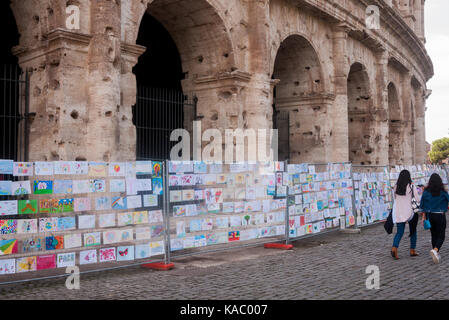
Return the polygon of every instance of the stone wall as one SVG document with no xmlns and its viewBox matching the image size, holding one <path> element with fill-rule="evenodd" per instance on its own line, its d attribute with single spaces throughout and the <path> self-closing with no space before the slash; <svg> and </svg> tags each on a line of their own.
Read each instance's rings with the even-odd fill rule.
<svg viewBox="0 0 449 320">
<path fill-rule="evenodd" d="M 423 20 L 424 1 L 416 0 L 411 8 L 409 1 L 365 0 L 338 1 L 332 0 L 101 0 L 94 1 L 82 0 L 12 0 L 11 4 L 20 35 L 20 45 L 13 48 L 22 69 L 31 71 L 30 86 L 30 109 L 35 115 L 31 122 L 30 160 L 92 160 L 111 161 L 135 159 L 136 135 L 131 108 L 136 102 L 136 81 L 132 69 L 146 48 L 136 44 L 142 18 L 147 13 L 161 22 L 171 35 L 180 53 L 184 78 L 182 85 L 184 92 L 194 92 L 198 99 L 197 114 L 186 114 L 184 127 L 191 131 L 191 118 L 201 118 L 202 130 L 213 127 L 222 131 L 227 128 L 273 128 L 273 109 L 288 115 L 288 128 L 278 128 L 288 133 L 279 150 L 292 162 L 352 161 L 367 164 L 407 164 L 425 162 L 425 99 L 427 95 L 426 83 L 433 74 L 433 66 L 425 50 Z M 365 21 L 367 4 L 376 4 L 380 10 L 380 30 L 366 28 Z M 74 4 L 80 8 L 80 30 L 68 29 L 66 7 Z"/>
</svg>

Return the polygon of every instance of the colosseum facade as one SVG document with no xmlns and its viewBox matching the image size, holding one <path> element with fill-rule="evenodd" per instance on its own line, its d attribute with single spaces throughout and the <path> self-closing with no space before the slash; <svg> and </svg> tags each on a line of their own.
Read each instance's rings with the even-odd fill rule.
<svg viewBox="0 0 449 320">
<path fill-rule="evenodd" d="M 17 43 L 10 49 L 21 69 L 29 73 L 29 134 L 27 148 L 29 161 L 78 160 L 123 161 L 139 158 L 138 144 L 147 143 L 140 137 L 133 111 L 138 95 L 138 87 L 148 85 L 180 90 L 195 104 L 182 107 L 182 122 L 185 129 L 192 130 L 192 119 L 201 120 L 202 131 L 208 128 L 277 128 L 279 132 L 279 157 L 296 163 L 306 162 L 350 161 L 354 163 L 379 165 L 422 163 L 426 161 L 425 142 L 425 102 L 430 93 L 425 84 L 433 75 L 433 66 L 425 48 L 424 21 L 424 0 L 95 0 L 11 0 L 10 9 L 17 32 Z M 374 7 L 379 9 L 379 28 L 369 28 L 365 22 Z M 67 28 L 76 24 L 73 6 L 79 8 L 79 28 Z"/>
</svg>

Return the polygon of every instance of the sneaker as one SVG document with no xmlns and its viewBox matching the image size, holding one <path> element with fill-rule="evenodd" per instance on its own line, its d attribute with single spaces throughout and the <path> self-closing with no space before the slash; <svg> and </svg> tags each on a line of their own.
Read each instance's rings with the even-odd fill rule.
<svg viewBox="0 0 449 320">
<path fill-rule="evenodd" d="M 441 258 L 439 253 L 433 249 L 430 252 L 430 254 L 432 258 L 434 263 L 437 264 L 439 263 Z"/>
</svg>

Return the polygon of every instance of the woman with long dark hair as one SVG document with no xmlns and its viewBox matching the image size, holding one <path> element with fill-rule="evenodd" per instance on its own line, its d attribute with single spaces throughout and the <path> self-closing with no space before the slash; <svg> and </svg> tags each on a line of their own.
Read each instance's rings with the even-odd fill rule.
<svg viewBox="0 0 449 320">
<path fill-rule="evenodd" d="M 430 230 L 431 234 L 432 249 L 430 253 L 434 263 L 438 263 L 441 261 L 440 250 L 445 239 L 446 219 L 445 213 L 448 209 L 449 199 L 449 195 L 445 189 L 441 177 L 435 173 L 431 175 L 428 185 L 424 190 L 421 200 L 420 207 L 424 216 L 426 214 L 431 226 Z"/>
<path fill-rule="evenodd" d="M 393 245 L 391 252 L 392 257 L 399 260 L 398 253 L 398 249 L 400 241 L 404 233 L 406 223 L 409 222 L 410 236 L 410 256 L 417 256 L 416 247 L 417 237 L 416 228 L 419 216 L 414 214 L 412 206 L 412 198 L 414 197 L 419 203 L 420 197 L 415 186 L 412 182 L 410 172 L 407 170 L 402 170 L 394 187 L 394 199 L 392 215 L 393 221 L 397 227 L 397 232 L 394 238 Z"/>
</svg>

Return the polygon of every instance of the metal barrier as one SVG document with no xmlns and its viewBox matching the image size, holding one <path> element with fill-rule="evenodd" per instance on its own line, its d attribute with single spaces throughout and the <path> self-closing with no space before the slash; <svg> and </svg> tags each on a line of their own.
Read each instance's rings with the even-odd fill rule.
<svg viewBox="0 0 449 320">
<path fill-rule="evenodd" d="M 171 161 L 145 161 L 106 163 L 67 161 L 25 163 L 8 160 L 0 160 L 0 210 L 0 284 L 64 276 L 66 266 L 79 266 L 81 273 L 92 272 L 158 262 L 168 265 L 175 258 L 277 242 L 288 244 L 293 241 L 346 228 L 362 227 L 383 221 L 392 205 L 392 187 L 400 171 L 405 168 L 410 170 L 415 183 L 424 185 L 433 172 L 439 173 L 447 185 L 448 166 L 421 165 L 404 167 L 360 166 L 347 163 L 293 164 L 286 162 L 221 164 L 196 161 L 181 162 Z"/>
<path fill-rule="evenodd" d="M 389 211 L 392 207 L 392 194 L 388 168 L 387 166 L 372 166 L 352 165 L 353 171 L 352 177 L 354 182 L 354 188 L 355 208 L 357 225 L 359 228 L 378 223 L 383 222 L 388 216 Z"/>
<path fill-rule="evenodd" d="M 166 260 L 165 239 L 166 235 L 163 214 L 163 163 L 148 161 L 105 163 L 65 161 L 24 163 L 0 160 L 0 171 L 7 180 L 0 181 L 0 192 L 2 198 L 10 198 L 0 202 L 0 256 L 0 283 L 22 281 L 67 275 L 64 269 L 69 266 L 79 266 L 81 273 L 117 268 L 126 266 Z M 12 181 L 14 177 L 23 177 L 30 180 Z"/>
<path fill-rule="evenodd" d="M 294 241 L 308 236 L 354 226 L 353 208 L 351 170 L 351 163 L 329 163 L 327 164 L 287 164 L 287 172 L 289 179 L 288 205 L 289 231 L 287 241 Z"/>
<path fill-rule="evenodd" d="M 191 161 L 185 162 L 167 161 L 168 173 L 167 177 L 169 193 L 167 193 L 168 201 L 166 217 L 169 233 L 169 257 L 182 257 L 195 254 L 222 250 L 277 241 L 285 241 L 286 235 L 286 201 L 287 189 L 283 162 L 250 164 L 246 163 L 223 164 L 219 163 L 207 163 L 200 161 Z"/>
</svg>

